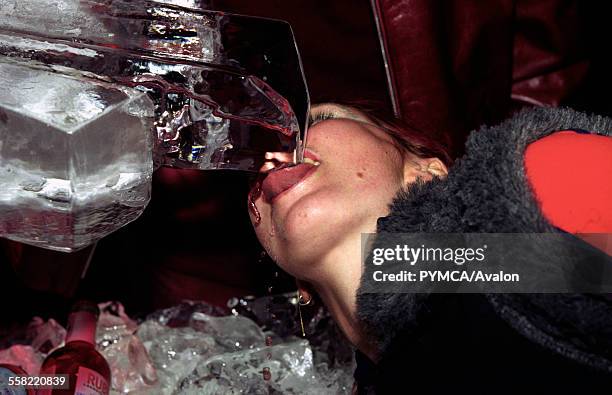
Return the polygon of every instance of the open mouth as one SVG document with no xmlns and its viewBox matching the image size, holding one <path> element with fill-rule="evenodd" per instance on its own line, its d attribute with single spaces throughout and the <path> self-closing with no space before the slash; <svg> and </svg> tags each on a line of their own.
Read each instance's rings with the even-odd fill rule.
<svg viewBox="0 0 612 395">
<path fill-rule="evenodd" d="M 316 170 L 320 163 L 317 156 L 306 149 L 304 156 L 304 162 L 296 165 L 291 165 L 287 164 L 278 166 L 270 171 L 262 182 L 262 192 L 266 201 L 270 203 L 280 195 L 296 186 Z"/>
</svg>

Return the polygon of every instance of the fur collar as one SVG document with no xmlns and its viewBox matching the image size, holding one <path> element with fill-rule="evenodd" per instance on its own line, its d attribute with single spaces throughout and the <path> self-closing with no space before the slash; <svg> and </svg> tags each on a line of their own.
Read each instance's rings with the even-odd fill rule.
<svg viewBox="0 0 612 395">
<path fill-rule="evenodd" d="M 378 220 L 378 232 L 449 232 L 491 232 L 562 232 L 547 221 L 541 212 L 526 178 L 523 157 L 527 145 L 556 131 L 570 129 L 587 131 L 608 136 L 612 136 L 612 120 L 604 117 L 587 115 L 568 109 L 536 108 L 523 111 L 496 127 L 485 127 L 471 133 L 466 144 L 466 154 L 452 167 L 447 178 L 416 185 L 398 194 L 391 205 L 391 214 Z M 604 296 L 577 294 L 489 294 L 483 296 L 498 316 L 524 336 L 536 343 L 581 363 L 612 372 L 612 302 Z M 382 359 L 396 336 L 422 333 L 422 325 L 440 304 L 440 298 L 453 298 L 457 295 L 395 294 L 366 294 L 359 289 L 357 297 L 358 316 L 371 336 L 377 341 Z M 371 274 L 372 267 L 366 267 L 364 277 Z"/>
</svg>

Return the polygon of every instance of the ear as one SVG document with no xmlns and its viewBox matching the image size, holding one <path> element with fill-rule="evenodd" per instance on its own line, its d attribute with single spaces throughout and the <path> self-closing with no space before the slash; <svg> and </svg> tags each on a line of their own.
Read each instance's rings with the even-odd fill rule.
<svg viewBox="0 0 612 395">
<path fill-rule="evenodd" d="M 404 165 L 404 184 L 408 185 L 414 182 L 418 179 L 425 181 L 430 181 L 434 176 L 442 178 L 448 174 L 448 170 L 445 164 L 439 158 L 421 158 L 414 156 L 409 160 L 405 160 Z"/>
<path fill-rule="evenodd" d="M 427 158 L 423 160 L 426 162 L 426 171 L 433 176 L 440 177 L 444 177 L 448 174 L 448 170 L 446 166 L 440 159 L 436 158 Z"/>
</svg>

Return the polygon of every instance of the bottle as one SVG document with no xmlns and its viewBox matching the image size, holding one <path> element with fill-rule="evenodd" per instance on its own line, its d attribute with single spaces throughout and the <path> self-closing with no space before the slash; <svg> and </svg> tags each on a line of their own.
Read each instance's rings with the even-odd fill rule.
<svg viewBox="0 0 612 395">
<path fill-rule="evenodd" d="M 41 374 L 68 374 L 69 389 L 40 390 L 39 394 L 48 395 L 109 395 L 111 376 L 109 365 L 102 355 L 95 348 L 95 333 L 99 310 L 95 303 L 88 301 L 79 301 L 73 305 L 69 317 L 65 346 L 58 349 L 47 356 L 41 367 Z"/>
</svg>

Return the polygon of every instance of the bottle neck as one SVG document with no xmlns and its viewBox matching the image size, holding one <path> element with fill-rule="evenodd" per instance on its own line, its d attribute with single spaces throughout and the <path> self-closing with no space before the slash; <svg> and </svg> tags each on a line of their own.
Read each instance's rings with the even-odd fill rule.
<svg viewBox="0 0 612 395">
<path fill-rule="evenodd" d="M 84 341 L 93 345 L 95 345 L 95 336 L 97 320 L 96 316 L 93 313 L 85 311 L 76 311 L 78 312 L 73 312 L 69 315 L 68 324 L 68 328 L 66 338 L 66 343 L 74 341 Z"/>
</svg>

